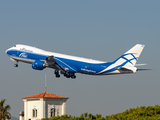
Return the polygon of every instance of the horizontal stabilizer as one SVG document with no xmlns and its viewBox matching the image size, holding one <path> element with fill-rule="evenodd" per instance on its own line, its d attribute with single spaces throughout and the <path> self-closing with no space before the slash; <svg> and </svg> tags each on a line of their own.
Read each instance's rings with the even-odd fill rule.
<svg viewBox="0 0 160 120">
<path fill-rule="evenodd" d="M 116 68 L 118 70 L 129 71 L 136 72 L 137 70 L 137 68 L 135 67 L 128 67 L 125 66 Z"/>
<path fill-rule="evenodd" d="M 148 64 L 137 64 L 134 66 L 143 66 Z"/>
</svg>

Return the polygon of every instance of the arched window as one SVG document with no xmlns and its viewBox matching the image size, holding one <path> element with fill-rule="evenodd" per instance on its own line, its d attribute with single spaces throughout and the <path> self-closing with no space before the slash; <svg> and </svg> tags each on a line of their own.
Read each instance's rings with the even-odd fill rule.
<svg viewBox="0 0 160 120">
<path fill-rule="evenodd" d="M 54 108 L 53 108 L 51 110 L 51 118 L 53 115 L 54 117 L 56 113 L 56 109 Z"/>
<path fill-rule="evenodd" d="M 35 107 L 33 110 L 33 117 L 37 117 L 37 109 Z"/>
</svg>

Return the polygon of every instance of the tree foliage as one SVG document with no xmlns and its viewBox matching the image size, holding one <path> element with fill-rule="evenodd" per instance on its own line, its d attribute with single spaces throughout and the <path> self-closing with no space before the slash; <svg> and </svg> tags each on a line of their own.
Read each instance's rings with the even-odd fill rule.
<svg viewBox="0 0 160 120">
<path fill-rule="evenodd" d="M 94 115 L 90 113 L 89 114 L 87 113 L 83 113 L 85 114 L 81 114 L 81 115 L 77 117 L 69 115 L 68 117 L 68 115 L 56 116 L 49 118 L 44 118 L 41 120 L 104 120 L 106 119 L 99 114 Z"/>
<path fill-rule="evenodd" d="M 134 120 L 149 120 L 147 119 L 156 120 L 160 120 L 160 106 L 158 105 L 154 105 L 156 106 L 149 106 L 147 107 L 143 106 L 135 108 L 130 108 L 130 109 L 125 111 L 121 113 L 114 114 L 110 116 L 105 117 L 109 120 L 113 120 L 115 119 L 122 120 L 131 120 L 129 119 Z"/>
<path fill-rule="evenodd" d="M 78 117 L 73 116 L 69 115 L 69 116 L 67 115 L 57 116 L 49 118 L 45 118 L 41 120 L 160 120 L 160 106 L 158 105 L 154 105 L 156 106 L 149 106 L 147 107 L 143 106 L 135 108 L 130 108 L 130 109 L 125 111 L 121 113 L 113 114 L 109 116 L 106 116 L 105 118 L 100 114 L 92 115 L 94 114 L 88 113 L 90 114 L 86 113 L 85 113 L 81 115 Z"/>
<path fill-rule="evenodd" d="M 8 105 L 4 106 L 4 104 L 6 100 L 5 99 L 1 99 L 0 104 L 0 120 L 5 120 L 7 119 L 5 118 L 10 119 L 11 116 L 9 112 L 7 111 L 11 109 L 12 108 Z"/>
</svg>

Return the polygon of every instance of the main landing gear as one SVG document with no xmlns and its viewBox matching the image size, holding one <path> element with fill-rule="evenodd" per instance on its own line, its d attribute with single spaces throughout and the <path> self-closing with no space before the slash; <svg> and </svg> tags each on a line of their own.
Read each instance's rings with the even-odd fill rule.
<svg viewBox="0 0 160 120">
<path fill-rule="evenodd" d="M 76 78 L 75 73 L 67 72 L 63 73 L 62 71 L 61 74 L 65 74 L 63 75 L 67 78 L 70 78 L 75 79 Z M 54 73 L 56 78 L 59 78 L 60 76 L 58 69 L 57 71 L 56 69 Z"/>
<path fill-rule="evenodd" d="M 56 69 L 54 73 L 57 78 L 61 77 L 60 76 L 58 69 L 57 71 Z"/>
<path fill-rule="evenodd" d="M 70 78 L 75 79 L 76 78 L 75 73 L 67 72 L 65 74 L 64 72 L 64 76 L 67 78 Z"/>
<path fill-rule="evenodd" d="M 15 65 L 14 63 L 14 67 L 18 67 L 18 62 L 17 60 Z"/>
</svg>

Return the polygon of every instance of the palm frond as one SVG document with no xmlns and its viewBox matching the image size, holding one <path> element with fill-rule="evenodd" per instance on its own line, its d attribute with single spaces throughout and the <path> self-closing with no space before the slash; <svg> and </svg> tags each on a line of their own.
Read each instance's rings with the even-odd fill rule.
<svg viewBox="0 0 160 120">
<path fill-rule="evenodd" d="M 8 105 L 4 106 L 4 104 L 6 100 L 7 99 L 1 99 L 0 104 L 0 120 L 5 120 L 6 118 L 10 119 L 11 115 L 11 114 L 7 111 L 11 109 L 10 105 Z"/>
</svg>

